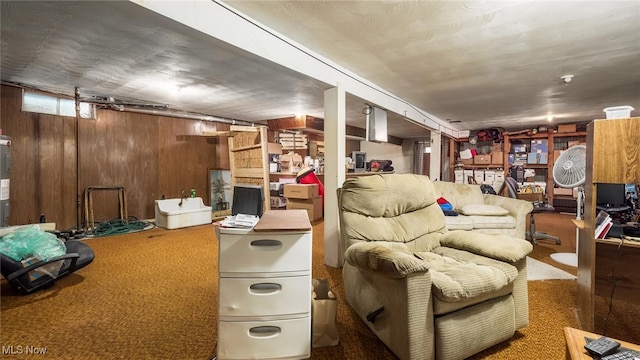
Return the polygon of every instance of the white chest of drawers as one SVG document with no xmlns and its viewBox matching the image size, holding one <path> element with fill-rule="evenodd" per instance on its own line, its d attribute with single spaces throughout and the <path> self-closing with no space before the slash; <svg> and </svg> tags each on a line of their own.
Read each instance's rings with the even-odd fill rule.
<svg viewBox="0 0 640 360">
<path fill-rule="evenodd" d="M 311 269 L 312 229 L 305 210 L 278 210 L 266 212 L 253 230 L 228 228 L 215 229 L 219 240 L 218 336 L 217 359 L 301 359 L 310 357 L 311 343 Z"/>
</svg>

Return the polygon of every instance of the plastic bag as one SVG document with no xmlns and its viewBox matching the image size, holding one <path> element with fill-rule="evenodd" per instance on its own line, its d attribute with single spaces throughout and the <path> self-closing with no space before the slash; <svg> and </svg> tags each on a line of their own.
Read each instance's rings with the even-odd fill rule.
<svg viewBox="0 0 640 360">
<path fill-rule="evenodd" d="M 0 252 L 14 260 L 22 263 L 23 267 L 27 267 L 35 263 L 42 261 L 47 261 L 52 258 L 66 254 L 66 247 L 64 243 L 54 235 L 41 230 L 38 225 L 20 228 L 4 236 L 0 240 Z M 42 276 L 48 276 L 56 278 L 64 261 L 60 260 L 52 263 L 41 266 L 29 272 L 29 277 L 31 281 L 35 280 Z"/>
<path fill-rule="evenodd" d="M 312 299 L 312 347 L 333 346 L 339 344 L 339 338 L 336 320 L 337 318 L 337 299 L 334 293 L 328 289 L 328 279 L 313 279 L 312 283 L 314 289 Z"/>
<path fill-rule="evenodd" d="M 21 228 L 11 233 L 6 235 L 0 239 L 0 253 L 5 255 L 16 261 L 20 261 L 32 257 L 45 261 L 54 257 L 66 254 L 66 247 L 64 243 L 54 235 L 41 230 L 37 225 L 29 227 Z"/>
</svg>

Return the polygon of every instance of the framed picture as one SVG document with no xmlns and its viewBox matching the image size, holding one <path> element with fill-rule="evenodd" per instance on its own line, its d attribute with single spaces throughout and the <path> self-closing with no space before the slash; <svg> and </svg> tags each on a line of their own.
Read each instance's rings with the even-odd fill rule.
<svg viewBox="0 0 640 360">
<path fill-rule="evenodd" d="M 232 203 L 231 174 L 231 170 L 214 169 L 210 169 L 209 172 L 210 196 L 210 202 L 212 209 L 214 212 L 218 211 L 231 210 Z"/>
</svg>

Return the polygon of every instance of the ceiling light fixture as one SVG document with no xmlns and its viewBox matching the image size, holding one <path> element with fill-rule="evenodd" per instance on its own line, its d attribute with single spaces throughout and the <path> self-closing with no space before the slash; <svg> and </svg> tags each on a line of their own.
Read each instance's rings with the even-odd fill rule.
<svg viewBox="0 0 640 360">
<path fill-rule="evenodd" d="M 562 75 L 561 78 L 565 85 L 570 83 L 572 80 L 574 75 Z"/>
<path fill-rule="evenodd" d="M 548 116 L 546 117 L 548 118 L 546 118 L 548 122 L 552 122 L 554 118 L 554 116 L 550 115 Z"/>
</svg>

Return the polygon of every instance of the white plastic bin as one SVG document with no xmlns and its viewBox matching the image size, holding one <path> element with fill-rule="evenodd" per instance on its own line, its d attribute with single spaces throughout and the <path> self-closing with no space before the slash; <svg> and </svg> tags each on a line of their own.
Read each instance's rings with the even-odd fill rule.
<svg viewBox="0 0 640 360">
<path fill-rule="evenodd" d="M 606 119 L 610 119 L 629 118 L 631 117 L 631 111 L 635 109 L 634 108 L 630 106 L 618 106 L 614 107 L 610 107 L 606 108 L 603 110 L 606 114 Z"/>
</svg>

